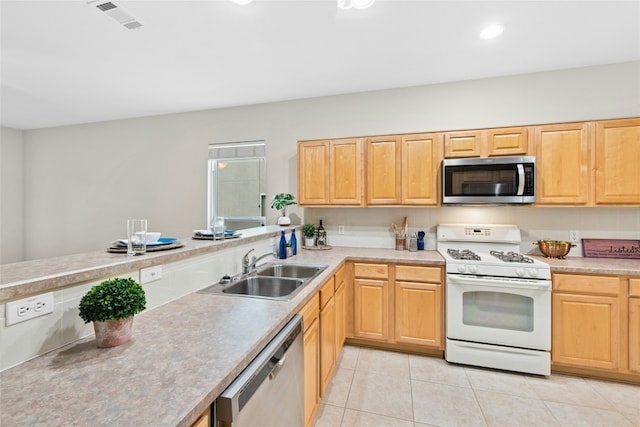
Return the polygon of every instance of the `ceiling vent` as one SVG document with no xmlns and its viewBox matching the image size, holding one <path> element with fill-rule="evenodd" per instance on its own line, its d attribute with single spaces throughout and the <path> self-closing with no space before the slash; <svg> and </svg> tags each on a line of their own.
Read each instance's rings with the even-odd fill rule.
<svg viewBox="0 0 640 427">
<path fill-rule="evenodd" d="M 121 7 L 110 1 L 100 0 L 91 0 L 86 2 L 87 4 L 96 6 L 101 11 L 108 15 L 127 29 L 138 29 L 143 25 L 132 15 Z"/>
</svg>

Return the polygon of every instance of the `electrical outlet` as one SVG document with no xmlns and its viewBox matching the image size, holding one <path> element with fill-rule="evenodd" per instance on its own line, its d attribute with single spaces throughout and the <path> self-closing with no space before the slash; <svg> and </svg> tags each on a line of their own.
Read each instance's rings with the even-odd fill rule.
<svg viewBox="0 0 640 427">
<path fill-rule="evenodd" d="M 338 225 L 338 234 L 340 235 L 344 235 L 345 230 L 344 229 L 344 225 Z"/>
<path fill-rule="evenodd" d="M 145 284 L 156 280 L 160 280 L 162 277 L 162 265 L 155 266 L 146 268 L 140 270 L 140 284 Z"/>
<path fill-rule="evenodd" d="M 569 242 L 576 243 L 580 242 L 580 235 L 578 230 L 572 230 L 570 231 L 569 232 Z"/>
<path fill-rule="evenodd" d="M 6 303 L 6 326 L 8 326 L 34 318 L 42 316 L 53 312 L 54 301 L 53 292 L 39 295 L 19 300 Z"/>
</svg>

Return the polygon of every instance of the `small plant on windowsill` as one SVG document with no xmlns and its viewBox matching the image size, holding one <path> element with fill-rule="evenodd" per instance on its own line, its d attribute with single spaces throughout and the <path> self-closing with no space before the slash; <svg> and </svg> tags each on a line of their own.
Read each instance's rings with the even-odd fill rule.
<svg viewBox="0 0 640 427">
<path fill-rule="evenodd" d="M 278 225 L 287 226 L 291 224 L 290 218 L 286 214 L 287 207 L 291 205 L 296 204 L 294 196 L 288 193 L 279 193 L 274 196 L 271 203 L 271 207 L 277 210 L 281 211 L 282 216 L 278 220 Z"/>
<path fill-rule="evenodd" d="M 130 339 L 132 330 L 133 316 L 146 308 L 145 292 L 141 285 L 131 278 L 115 278 L 104 281 L 90 289 L 81 299 L 79 306 L 79 315 L 86 323 L 93 322 L 98 347 L 113 347 L 123 344 Z"/>
</svg>

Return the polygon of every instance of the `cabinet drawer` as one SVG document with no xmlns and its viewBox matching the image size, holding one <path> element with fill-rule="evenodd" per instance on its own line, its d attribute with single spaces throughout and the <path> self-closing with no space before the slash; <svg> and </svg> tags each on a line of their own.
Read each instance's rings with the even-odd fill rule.
<svg viewBox="0 0 640 427">
<path fill-rule="evenodd" d="M 333 298 L 334 294 L 334 277 L 329 278 L 322 286 L 319 291 L 320 297 L 320 309 L 324 308 L 327 303 Z"/>
<path fill-rule="evenodd" d="M 437 283 L 441 283 L 441 268 L 437 267 L 414 266 L 404 265 L 396 265 L 396 280 L 405 281 L 422 282 Z"/>
<path fill-rule="evenodd" d="M 629 296 L 636 297 L 640 297 L 640 278 L 633 278 L 629 280 Z"/>
<path fill-rule="evenodd" d="M 369 278 L 388 279 L 388 265 L 384 264 L 354 263 L 354 276 L 361 278 Z"/>
<path fill-rule="evenodd" d="M 304 332 L 312 324 L 314 320 L 318 318 L 319 312 L 319 293 L 316 293 L 302 308 L 298 313 L 303 316 L 303 324 Z"/>
<path fill-rule="evenodd" d="M 578 275 L 554 274 L 552 278 L 553 291 L 564 292 L 570 292 L 609 295 L 619 295 L 620 289 L 620 279 L 617 277 L 586 275 Z"/>
<path fill-rule="evenodd" d="M 339 289 L 344 282 L 345 270 L 344 264 L 339 267 L 334 276 L 335 284 L 334 284 L 336 292 Z"/>
</svg>

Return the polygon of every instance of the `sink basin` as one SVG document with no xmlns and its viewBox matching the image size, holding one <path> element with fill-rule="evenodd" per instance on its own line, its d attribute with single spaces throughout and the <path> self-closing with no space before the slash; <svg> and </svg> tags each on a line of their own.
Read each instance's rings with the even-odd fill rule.
<svg viewBox="0 0 640 427">
<path fill-rule="evenodd" d="M 303 279 L 277 277 L 259 276 L 251 276 L 240 280 L 224 288 L 222 292 L 227 294 L 244 295 L 274 298 L 282 298 L 288 296 L 305 283 Z"/>
<path fill-rule="evenodd" d="M 258 269 L 257 274 L 259 276 L 270 276 L 292 278 L 298 278 L 307 279 L 313 277 L 320 272 L 324 270 L 327 266 L 319 265 L 273 264 L 269 264 Z"/>
<path fill-rule="evenodd" d="M 258 267 L 256 272 L 252 274 L 243 276 L 238 280 L 226 286 L 218 283 L 208 287 L 199 291 L 201 293 L 234 295 L 261 298 L 287 300 L 293 297 L 296 292 L 327 268 L 327 265 L 298 264 L 269 263 Z"/>
</svg>

